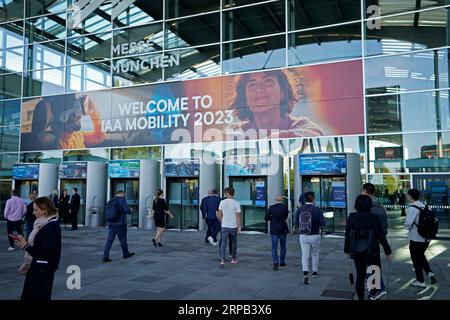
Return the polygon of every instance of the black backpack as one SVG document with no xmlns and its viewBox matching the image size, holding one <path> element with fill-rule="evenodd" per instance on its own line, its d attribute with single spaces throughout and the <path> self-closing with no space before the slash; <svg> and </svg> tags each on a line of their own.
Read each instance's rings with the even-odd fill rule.
<svg viewBox="0 0 450 320">
<path fill-rule="evenodd" d="M 114 198 L 109 200 L 106 205 L 105 208 L 105 218 L 107 222 L 116 222 L 120 219 L 121 215 L 121 210 L 119 201 L 115 196 Z"/>
<path fill-rule="evenodd" d="M 374 233 L 372 229 L 363 230 L 359 228 L 359 223 L 356 223 L 356 220 L 360 220 L 355 218 L 355 228 L 350 230 L 350 250 L 352 255 L 365 255 L 372 256 L 375 252 L 374 246 L 375 242 Z"/>
<path fill-rule="evenodd" d="M 437 231 L 438 233 L 439 223 L 438 219 L 433 211 L 429 209 L 427 204 L 423 209 L 414 205 L 410 205 L 420 211 L 419 216 L 419 224 L 413 223 L 417 226 L 417 230 L 419 235 L 426 239 L 436 239 Z"/>
</svg>

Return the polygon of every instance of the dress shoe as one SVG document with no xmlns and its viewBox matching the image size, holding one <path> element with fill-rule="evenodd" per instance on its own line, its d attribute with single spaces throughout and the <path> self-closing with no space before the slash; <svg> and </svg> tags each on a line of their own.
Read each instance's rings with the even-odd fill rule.
<svg viewBox="0 0 450 320">
<path fill-rule="evenodd" d="M 286 263 L 280 263 L 280 267 L 286 267 L 287 266 Z"/>
<path fill-rule="evenodd" d="M 273 265 L 273 270 L 275 271 L 279 270 L 279 265 L 280 264 L 276 263 L 274 264 Z"/>
<path fill-rule="evenodd" d="M 126 259 L 129 258 L 135 255 L 134 251 L 133 253 L 129 253 L 122 258 Z"/>
<path fill-rule="evenodd" d="M 103 262 L 108 263 L 106 262 L 111 262 L 113 261 L 109 258 L 103 258 Z"/>
</svg>

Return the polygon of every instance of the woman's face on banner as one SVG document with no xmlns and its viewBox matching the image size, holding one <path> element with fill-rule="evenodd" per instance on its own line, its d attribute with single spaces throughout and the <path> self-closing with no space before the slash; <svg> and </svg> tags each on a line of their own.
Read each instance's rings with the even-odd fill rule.
<svg viewBox="0 0 450 320">
<path fill-rule="evenodd" d="M 281 97 L 282 95 L 280 86 L 277 77 L 269 74 L 261 73 L 256 73 L 250 75 L 245 88 L 246 94 L 246 99 L 247 105 L 251 112 L 255 113 L 258 112 L 266 112 L 270 109 L 274 107 L 280 108 Z"/>
</svg>

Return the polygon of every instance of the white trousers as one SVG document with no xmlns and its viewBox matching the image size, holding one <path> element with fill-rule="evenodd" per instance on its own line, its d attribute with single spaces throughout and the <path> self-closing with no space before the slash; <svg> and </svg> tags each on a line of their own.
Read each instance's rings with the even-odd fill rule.
<svg viewBox="0 0 450 320">
<path fill-rule="evenodd" d="M 309 272 L 309 257 L 311 254 L 312 260 L 312 272 L 318 272 L 319 261 L 320 239 L 320 235 L 300 235 L 299 239 L 301 248 L 301 252 L 302 270 L 305 272 Z"/>
</svg>

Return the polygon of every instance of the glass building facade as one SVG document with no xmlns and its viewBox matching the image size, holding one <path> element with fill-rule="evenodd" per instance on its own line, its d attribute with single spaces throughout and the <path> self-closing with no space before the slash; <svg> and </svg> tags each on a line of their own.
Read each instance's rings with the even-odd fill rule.
<svg viewBox="0 0 450 320">
<path fill-rule="evenodd" d="M 283 159 L 285 192 L 293 209 L 297 200 L 293 198 L 293 157 L 300 153 L 325 152 L 352 152 L 360 154 L 362 181 L 377 185 L 377 197 L 385 204 L 397 208 L 399 192 L 414 187 L 423 191 L 424 200 L 444 210 L 443 224 L 448 228 L 450 189 L 449 17 L 450 1 L 446 0 L 270 0 L 266 1 L 230 0 L 181 0 L 123 1 L 125 8 L 115 8 L 111 1 L 98 1 L 98 6 L 80 16 L 78 2 L 71 0 L 0 0 L 0 182 L 1 210 L 12 186 L 12 165 L 19 162 L 55 162 L 75 160 L 107 161 L 114 159 L 162 159 L 172 152 L 181 157 L 201 157 L 212 155 L 221 161 L 228 155 L 280 155 Z M 364 130 L 361 134 L 244 141 L 198 143 L 182 145 L 145 145 L 133 147 L 124 146 L 73 150 L 21 151 L 21 129 L 29 123 L 31 115 L 23 103 L 26 99 L 121 88 L 137 87 L 147 84 L 170 83 L 195 79 L 240 74 L 255 71 L 279 69 L 344 61 L 361 61 L 364 105 Z M 179 63 L 157 68 L 148 68 L 148 64 L 162 55 L 179 57 Z"/>
</svg>

